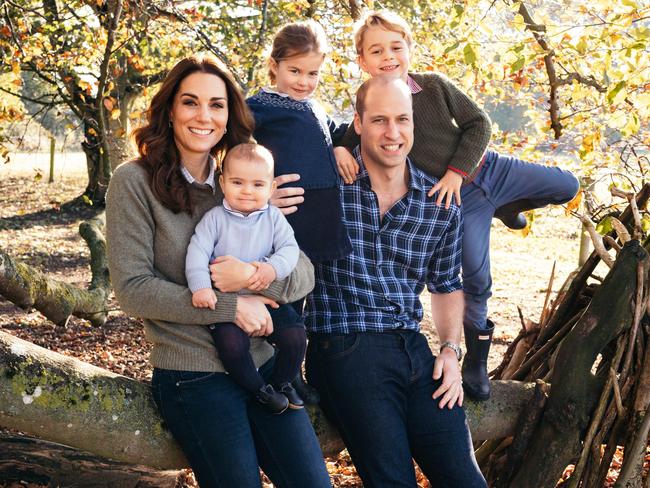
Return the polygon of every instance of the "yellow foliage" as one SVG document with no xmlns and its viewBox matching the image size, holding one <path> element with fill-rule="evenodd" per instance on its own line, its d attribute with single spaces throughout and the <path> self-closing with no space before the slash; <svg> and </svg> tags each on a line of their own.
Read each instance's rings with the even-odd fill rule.
<svg viewBox="0 0 650 488">
<path fill-rule="evenodd" d="M 565 214 L 566 216 L 570 216 L 572 211 L 577 211 L 579 208 L 582 201 L 583 195 L 583 191 L 581 187 L 576 195 L 571 201 L 566 204 Z"/>
</svg>

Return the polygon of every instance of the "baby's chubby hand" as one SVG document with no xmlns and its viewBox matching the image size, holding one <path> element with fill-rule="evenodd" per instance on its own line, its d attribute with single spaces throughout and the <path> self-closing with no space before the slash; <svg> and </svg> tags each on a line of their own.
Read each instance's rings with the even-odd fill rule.
<svg viewBox="0 0 650 488">
<path fill-rule="evenodd" d="M 201 308 L 209 308 L 214 310 L 216 306 L 217 300 L 216 294 L 213 289 L 209 288 L 206 288 L 195 291 L 192 295 L 192 303 L 194 307 Z"/>
<path fill-rule="evenodd" d="M 267 289 L 272 282 L 277 278 L 277 274 L 273 266 L 268 263 L 255 261 L 250 263 L 257 268 L 250 280 L 247 288 L 252 291 L 261 291 Z"/>
</svg>

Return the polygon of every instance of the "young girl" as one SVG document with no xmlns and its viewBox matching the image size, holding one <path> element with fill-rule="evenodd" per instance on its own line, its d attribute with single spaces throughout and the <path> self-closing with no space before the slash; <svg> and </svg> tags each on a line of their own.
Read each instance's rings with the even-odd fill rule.
<svg viewBox="0 0 650 488">
<path fill-rule="evenodd" d="M 299 246 L 313 262 L 338 259 L 350 253 L 351 245 L 343 223 L 339 193 L 339 178 L 332 146 L 344 133 L 347 126 L 338 127 L 327 115 L 321 105 L 311 97 L 316 89 L 319 81 L 320 70 L 328 50 L 328 44 L 323 29 L 314 20 L 286 25 L 279 30 L 274 39 L 269 61 L 269 76 L 274 86 L 265 88 L 246 100 L 255 117 L 254 136 L 257 142 L 270 150 L 275 160 L 275 175 L 300 174 L 299 186 L 305 188 L 304 201 L 296 212 L 286 217 L 293 228 Z M 296 307 L 302 309 L 302 301 Z"/>
</svg>

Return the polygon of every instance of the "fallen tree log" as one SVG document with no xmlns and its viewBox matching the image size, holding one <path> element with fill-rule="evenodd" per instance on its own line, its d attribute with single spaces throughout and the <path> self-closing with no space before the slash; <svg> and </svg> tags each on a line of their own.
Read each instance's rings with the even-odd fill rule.
<svg viewBox="0 0 650 488">
<path fill-rule="evenodd" d="M 90 248 L 92 280 L 88 289 L 83 289 L 65 282 L 48 277 L 40 271 L 26 264 L 17 261 L 0 248 L 0 294 L 23 309 L 36 309 L 56 325 L 64 326 L 72 315 L 89 320 L 93 325 L 100 326 L 105 323 L 107 314 L 107 301 L 110 291 L 110 283 L 106 255 L 106 242 L 103 233 L 105 222 L 104 213 L 92 219 L 82 222 L 78 230 Z"/>
<path fill-rule="evenodd" d="M 188 462 L 164 426 L 155 406 L 147 384 L 115 374 L 75 359 L 61 355 L 0 331 L 0 425 L 25 432 L 51 441 L 75 447 L 94 454 L 114 460 L 166 469 L 186 467 Z M 471 430 L 475 440 L 513 435 L 520 413 L 533 395 L 535 385 L 516 382 L 494 381 L 492 399 L 482 403 L 467 402 L 466 409 Z M 328 424 L 319 409 L 313 408 L 310 412 L 314 426 L 326 456 L 336 455 L 344 446 L 335 430 Z"/>
<path fill-rule="evenodd" d="M 175 488 L 182 477 L 182 472 L 175 470 L 160 471 L 149 467 L 126 464 L 98 457 L 63 445 L 31 438 L 0 434 L 0 479 L 7 481 L 19 481 L 50 486 L 83 486 L 97 488 Z"/>
</svg>

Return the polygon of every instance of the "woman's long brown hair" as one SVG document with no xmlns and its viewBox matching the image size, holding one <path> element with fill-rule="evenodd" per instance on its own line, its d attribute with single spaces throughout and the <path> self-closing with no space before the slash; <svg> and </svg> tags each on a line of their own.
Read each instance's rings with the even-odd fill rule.
<svg viewBox="0 0 650 488">
<path fill-rule="evenodd" d="M 190 56 L 177 63 L 167 75 L 158 91 L 152 100 L 146 116 L 147 123 L 133 132 L 140 157 L 138 163 L 146 169 L 150 177 L 150 185 L 153 193 L 163 205 L 175 213 L 183 212 L 192 213 L 192 203 L 189 190 L 189 185 L 181 173 L 180 155 L 176 146 L 170 121 L 170 114 L 175 96 L 182 81 L 188 76 L 197 72 L 213 74 L 222 79 L 226 86 L 229 116 L 226 126 L 227 131 L 210 152 L 219 162 L 227 151 L 238 144 L 250 141 L 254 125 L 254 120 L 246 104 L 242 93 L 229 71 L 215 58 L 208 56 Z"/>
</svg>

